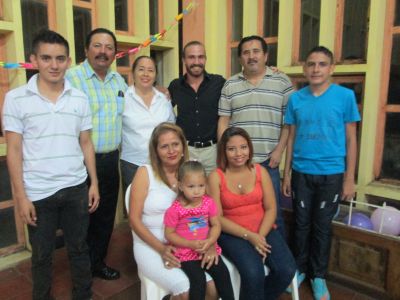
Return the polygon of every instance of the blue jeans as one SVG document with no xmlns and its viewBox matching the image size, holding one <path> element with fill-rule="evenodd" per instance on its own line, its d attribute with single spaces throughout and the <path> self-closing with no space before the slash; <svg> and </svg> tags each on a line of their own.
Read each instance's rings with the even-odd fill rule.
<svg viewBox="0 0 400 300">
<path fill-rule="evenodd" d="M 240 300 L 263 300 L 276 299 L 287 287 L 293 279 L 296 269 L 296 265 L 293 257 L 285 241 L 277 230 L 271 230 L 266 239 L 267 243 L 271 245 L 271 253 L 266 257 L 265 264 L 269 269 L 269 274 L 265 277 L 264 265 L 262 258 L 250 242 L 241 238 L 224 233 L 222 233 L 218 241 L 222 249 L 225 256 L 231 260 L 238 270 L 241 278 Z"/>
<path fill-rule="evenodd" d="M 276 202 L 277 210 L 277 217 L 275 222 L 278 228 L 278 230 L 281 234 L 284 239 L 286 240 L 286 238 L 285 225 L 281 208 L 281 203 L 280 196 L 281 198 L 280 185 L 280 178 L 279 167 L 273 168 L 269 167 L 268 165 L 270 161 L 269 159 L 259 164 L 262 166 L 267 170 L 271 178 L 272 184 L 273 184 Z"/>
<path fill-rule="evenodd" d="M 50 293 L 52 276 L 52 256 L 55 248 L 56 230 L 60 227 L 63 231 L 71 268 L 71 275 L 73 283 L 73 289 L 72 293 L 73 299 L 87 299 L 91 298 L 91 290 L 92 278 L 89 253 L 86 241 L 87 231 L 89 222 L 88 203 L 88 192 L 86 182 L 76 186 L 63 189 L 44 199 L 33 202 L 37 216 L 37 226 L 28 226 L 29 234 L 29 239 L 32 246 L 32 259 L 33 299 L 51 299 Z"/>
<path fill-rule="evenodd" d="M 332 221 L 338 207 L 340 200 L 340 193 L 342 188 L 343 178 L 343 174 L 323 175 L 312 175 L 300 173 L 292 170 L 292 177 L 293 205 L 295 216 L 295 232 L 294 253 L 298 267 L 300 273 L 307 273 L 310 278 L 324 278 L 327 272 L 329 260 L 331 243 L 332 229 Z"/>
</svg>

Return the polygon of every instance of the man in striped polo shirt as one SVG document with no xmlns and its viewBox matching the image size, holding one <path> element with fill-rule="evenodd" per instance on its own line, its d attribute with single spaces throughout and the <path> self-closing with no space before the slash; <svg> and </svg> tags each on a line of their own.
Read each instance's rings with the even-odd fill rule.
<svg viewBox="0 0 400 300">
<path fill-rule="evenodd" d="M 122 136 L 122 114 L 124 106 L 124 96 L 127 86 L 121 75 L 109 68 L 114 61 L 117 48 L 116 36 L 106 28 L 97 28 L 89 33 L 85 42 L 86 59 L 83 63 L 68 70 L 66 76 L 74 87 L 82 91 L 87 95 L 92 113 L 93 123 L 92 138 L 96 154 L 96 167 L 101 199 L 99 209 L 91 215 L 88 236 L 93 275 L 106 280 L 114 280 L 120 277 L 119 271 L 107 266 L 104 261 L 106 257 L 109 243 L 113 229 L 119 190 L 119 148 Z"/>
<path fill-rule="evenodd" d="M 63 231 L 70 262 L 73 285 L 72 299 L 90 299 L 92 278 L 89 253 L 86 239 L 90 213 L 96 210 L 99 200 L 95 163 L 94 149 L 90 136 L 92 126 L 90 109 L 86 95 L 73 87 L 63 78 L 70 63 L 68 42 L 56 32 L 45 30 L 35 37 L 32 47 L 33 53 L 30 57 L 32 64 L 39 70 L 39 74 L 33 76 L 26 84 L 7 93 L 4 104 L 3 119 L 7 145 L 7 161 L 11 180 L 13 195 L 22 221 L 28 225 L 29 237 L 32 248 L 32 259 L 33 299 L 51 299 L 52 254 L 55 246 L 56 230 L 60 227 Z M 87 171 L 91 180 L 89 190 L 86 183 Z"/>
<path fill-rule="evenodd" d="M 218 138 L 228 126 L 243 127 L 251 136 L 254 148 L 254 162 L 259 163 L 267 169 L 273 182 L 277 205 L 277 218 L 276 223 L 280 232 L 285 238 L 284 224 L 280 207 L 280 182 L 279 165 L 288 139 L 288 127 L 284 126 L 283 117 L 289 96 L 293 91 L 292 83 L 286 75 L 280 72 L 274 72 L 266 66 L 268 55 L 268 46 L 262 37 L 258 36 L 243 37 L 238 46 L 238 53 L 243 71 L 233 76 L 227 80 L 222 90 L 219 106 Z"/>
</svg>

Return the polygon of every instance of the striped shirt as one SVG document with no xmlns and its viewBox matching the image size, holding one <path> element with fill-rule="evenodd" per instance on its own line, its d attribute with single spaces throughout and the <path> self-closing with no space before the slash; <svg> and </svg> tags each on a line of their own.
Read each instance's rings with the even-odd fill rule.
<svg viewBox="0 0 400 300">
<path fill-rule="evenodd" d="M 221 116 L 227 116 L 231 117 L 229 125 L 243 128 L 248 132 L 252 140 L 254 148 L 254 162 L 259 163 L 267 160 L 279 141 L 281 129 L 284 123 L 283 118 L 289 96 L 293 91 L 293 87 L 289 78 L 284 74 L 280 72 L 275 73 L 267 67 L 265 75 L 257 87 L 253 85 L 244 77 L 242 72 L 228 79 L 223 87 L 219 104 L 218 114 Z"/>
<path fill-rule="evenodd" d="M 64 90 L 54 104 L 40 94 L 37 87 L 37 81 L 38 75 L 34 75 L 27 84 L 6 93 L 3 114 L 3 120 L 4 130 L 17 133 L 22 135 L 23 175 L 24 187 L 28 198 L 32 201 L 41 200 L 54 194 L 59 190 L 77 185 L 85 181 L 87 174 L 82 151 L 79 142 L 80 132 L 92 129 L 90 109 L 86 95 L 73 87 L 65 79 Z"/>
<path fill-rule="evenodd" d="M 66 76 L 73 86 L 86 94 L 89 100 L 92 116 L 93 129 L 92 132 L 92 138 L 96 153 L 105 153 L 113 151 L 117 149 L 121 143 L 122 127 L 122 114 L 124 107 L 124 100 L 123 93 L 125 93 L 127 86 L 123 78 L 116 72 L 109 70 L 104 81 L 99 78 L 86 59 L 82 64 L 74 67 L 68 70 Z"/>
</svg>

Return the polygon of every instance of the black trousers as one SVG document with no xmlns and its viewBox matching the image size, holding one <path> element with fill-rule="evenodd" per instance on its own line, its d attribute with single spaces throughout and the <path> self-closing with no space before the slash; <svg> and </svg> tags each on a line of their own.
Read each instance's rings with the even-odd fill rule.
<svg viewBox="0 0 400 300">
<path fill-rule="evenodd" d="M 88 204 L 88 192 L 86 184 L 83 183 L 76 186 L 65 188 L 58 191 L 54 194 L 44 199 L 33 202 L 37 216 L 37 226 L 28 226 L 29 234 L 29 238 L 32 248 L 32 273 L 33 285 L 32 300 L 43 300 L 52 299 L 50 294 L 52 278 L 52 261 L 55 244 L 57 227 L 62 229 L 70 263 L 72 283 L 73 281 L 72 299 L 77 300 L 89 299 L 92 295 L 91 289 L 92 279 L 88 247 L 86 242 L 87 230 L 89 221 Z"/>
<path fill-rule="evenodd" d="M 189 297 L 190 300 L 205 300 L 206 284 L 206 280 L 205 271 L 210 274 L 214 281 L 220 298 L 223 300 L 234 300 L 233 290 L 228 269 L 220 257 L 218 265 L 213 265 L 210 269 L 206 270 L 201 268 L 201 260 L 189 261 L 181 262 L 181 267 L 184 272 L 188 276 L 190 284 Z"/>
<path fill-rule="evenodd" d="M 330 252 L 332 231 L 332 220 L 338 208 L 343 181 L 343 174 L 323 175 L 313 175 L 300 173 L 293 170 L 292 175 L 293 206 L 295 215 L 295 231 L 294 254 L 298 268 L 300 273 L 307 273 L 310 278 L 324 278 L 327 272 Z"/>
<path fill-rule="evenodd" d="M 100 197 L 100 203 L 96 211 L 90 215 L 90 220 L 87 241 L 89 246 L 92 269 L 97 267 L 104 263 L 111 236 L 113 230 L 119 189 L 119 170 L 118 166 L 119 158 L 119 151 L 115 149 L 115 151 L 103 154 L 101 153 L 96 153 L 96 165 Z"/>
</svg>

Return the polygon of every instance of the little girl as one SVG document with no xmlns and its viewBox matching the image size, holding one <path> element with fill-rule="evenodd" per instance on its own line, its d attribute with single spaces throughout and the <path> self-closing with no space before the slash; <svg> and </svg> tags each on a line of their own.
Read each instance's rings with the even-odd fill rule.
<svg viewBox="0 0 400 300">
<path fill-rule="evenodd" d="M 216 243 L 221 231 L 221 226 L 218 219 L 217 212 L 217 208 L 212 198 L 205 195 L 206 185 L 206 176 L 205 171 L 201 163 L 196 161 L 187 161 L 181 165 L 178 171 L 178 184 L 179 192 L 178 197 L 172 204 L 170 208 L 166 211 L 164 219 L 165 229 L 165 237 L 170 243 L 176 247 L 174 254 L 181 262 L 181 267 L 188 277 L 190 284 L 189 298 L 193 300 L 197 299 L 201 300 L 205 300 L 206 278 L 202 263 L 207 265 L 206 271 L 210 274 L 214 281 L 220 298 L 224 300 L 229 300 L 234 299 L 229 273 L 222 259 L 217 259 L 221 253 L 221 249 Z M 203 258 L 203 256 L 210 247 L 215 247 L 217 257 L 212 257 L 210 254 Z"/>
</svg>

